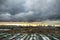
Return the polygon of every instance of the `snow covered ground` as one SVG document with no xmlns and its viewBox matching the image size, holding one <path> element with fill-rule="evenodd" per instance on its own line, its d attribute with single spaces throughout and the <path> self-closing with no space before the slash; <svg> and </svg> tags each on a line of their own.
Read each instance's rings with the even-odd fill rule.
<svg viewBox="0 0 60 40">
<path fill-rule="evenodd" d="M 50 35 L 52 34 L 45 34 L 47 35 L 43 34 L 28 34 L 24 33 L 26 34 L 22 34 L 18 33 L 14 34 L 10 33 L 12 34 L 8 33 L 9 34 L 4 33 L 0 33 L 0 40 L 60 40 L 59 38 L 60 36 L 58 34 L 58 37 L 53 35 L 54 34 Z"/>
</svg>

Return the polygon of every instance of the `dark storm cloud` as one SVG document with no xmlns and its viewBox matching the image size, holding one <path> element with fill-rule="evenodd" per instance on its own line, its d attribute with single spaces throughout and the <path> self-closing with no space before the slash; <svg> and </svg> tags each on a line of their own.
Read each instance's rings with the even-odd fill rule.
<svg viewBox="0 0 60 40">
<path fill-rule="evenodd" d="M 54 20 L 59 19 L 60 19 L 60 0 L 0 0 L 0 21 L 37 21 L 51 19 L 56 19 Z"/>
</svg>

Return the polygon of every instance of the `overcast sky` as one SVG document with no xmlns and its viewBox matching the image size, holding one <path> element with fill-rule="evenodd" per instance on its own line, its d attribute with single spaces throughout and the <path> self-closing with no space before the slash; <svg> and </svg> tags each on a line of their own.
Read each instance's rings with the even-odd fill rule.
<svg viewBox="0 0 60 40">
<path fill-rule="evenodd" d="M 0 21 L 35 21 L 46 20 L 50 20 L 54 19 L 55 20 L 60 19 L 60 0 L 0 0 Z"/>
</svg>

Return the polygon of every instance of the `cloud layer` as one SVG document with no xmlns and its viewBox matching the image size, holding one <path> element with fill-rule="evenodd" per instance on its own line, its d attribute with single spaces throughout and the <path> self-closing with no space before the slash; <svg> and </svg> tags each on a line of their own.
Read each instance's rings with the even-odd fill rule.
<svg viewBox="0 0 60 40">
<path fill-rule="evenodd" d="M 60 0 L 0 0 L 0 21 L 37 21 L 50 19 L 50 20 L 54 19 L 57 20 L 55 19 L 60 19 Z"/>
</svg>

